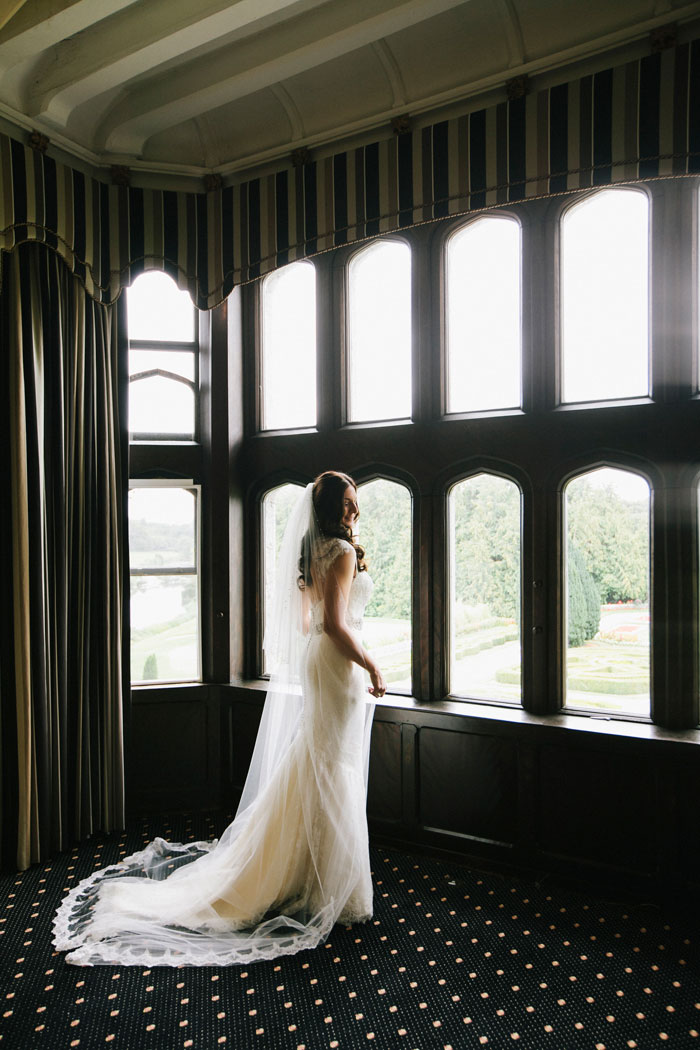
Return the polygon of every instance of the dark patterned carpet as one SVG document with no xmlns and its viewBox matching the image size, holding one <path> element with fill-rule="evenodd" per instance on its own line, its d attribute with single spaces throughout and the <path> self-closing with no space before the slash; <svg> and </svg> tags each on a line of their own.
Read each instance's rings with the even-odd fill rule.
<svg viewBox="0 0 700 1050">
<path fill-rule="evenodd" d="M 0 879 L 0 1050 L 95 1050 L 207 1050 L 255 1047 L 300 1050 L 371 1047 L 410 1050 L 517 1047 L 521 1050 L 652 1050 L 657 1047 L 700 1048 L 700 963 L 694 931 L 676 914 L 672 921 L 652 907 L 614 904 L 508 877 L 480 874 L 446 862 L 374 848 L 375 920 L 355 928 L 335 927 L 328 943 L 318 949 L 245 968 L 209 968 L 72 967 L 53 951 L 50 938 L 52 915 L 64 892 L 95 868 L 117 860 L 157 835 L 182 841 L 216 837 L 229 819 L 197 816 L 139 822 L 120 835 L 97 837 L 48 864 Z"/>
</svg>

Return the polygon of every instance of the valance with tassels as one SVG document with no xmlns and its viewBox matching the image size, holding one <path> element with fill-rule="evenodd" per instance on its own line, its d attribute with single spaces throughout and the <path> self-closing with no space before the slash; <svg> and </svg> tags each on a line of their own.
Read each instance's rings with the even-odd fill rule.
<svg viewBox="0 0 700 1050">
<path fill-rule="evenodd" d="M 111 185 L 90 177 L 4 135 L 0 135 L 0 251 L 26 241 L 42 241 L 57 251 L 96 299 L 110 303 L 143 269 L 162 268 L 190 293 L 200 310 L 218 305 L 235 287 L 289 262 L 338 246 L 435 219 L 529 198 L 656 177 L 681 176 L 700 172 L 700 41 L 693 41 L 601 72 L 348 151 L 201 194 Z"/>
</svg>

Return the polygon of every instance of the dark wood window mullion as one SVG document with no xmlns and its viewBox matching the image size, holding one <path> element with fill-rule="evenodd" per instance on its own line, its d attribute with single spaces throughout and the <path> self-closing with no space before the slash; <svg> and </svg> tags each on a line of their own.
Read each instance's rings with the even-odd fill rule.
<svg viewBox="0 0 700 1050">
<path fill-rule="evenodd" d="M 317 394 L 317 430 L 321 432 L 337 429 L 341 421 L 342 379 L 340 369 L 342 334 L 338 321 L 342 313 L 338 300 L 341 290 L 339 286 L 339 276 L 335 271 L 333 254 L 329 253 L 314 260 L 316 279 L 316 356 Z"/>
<path fill-rule="evenodd" d="M 695 229 L 698 182 L 681 180 L 666 180 L 650 185 L 650 279 L 649 283 L 650 315 L 649 337 L 650 345 L 651 396 L 657 402 L 672 402 L 692 396 L 697 389 L 696 345 L 697 335 L 696 307 L 697 303 L 697 254 L 691 231 Z"/>
<path fill-rule="evenodd" d="M 652 501 L 651 562 L 651 668 L 652 718 L 655 723 L 674 729 L 692 728 L 698 724 L 698 545 L 697 496 L 695 468 L 686 462 L 689 447 L 679 415 L 697 389 L 697 240 L 698 182 L 671 180 L 651 184 L 650 233 L 650 329 L 652 396 L 669 413 L 668 431 L 671 446 L 653 456 L 661 460 L 661 483 L 655 486 Z"/>
<path fill-rule="evenodd" d="M 547 485 L 541 492 L 533 514 L 533 530 L 536 545 L 538 565 L 543 567 L 543 576 L 535 579 L 542 579 L 545 593 L 543 630 L 533 654 L 533 663 L 536 670 L 537 689 L 543 692 L 535 698 L 535 709 L 542 713 L 555 713 L 563 707 L 564 697 L 565 656 L 567 645 L 565 608 L 567 596 L 565 551 L 565 504 L 563 486 L 556 487 Z"/>
<path fill-rule="evenodd" d="M 522 362 L 522 407 L 524 412 L 536 413 L 551 409 L 556 404 L 554 378 L 556 374 L 557 334 L 557 315 L 558 305 L 556 263 L 557 248 L 556 223 L 548 214 L 548 201 L 538 201 L 517 215 L 521 222 Z"/>
<path fill-rule="evenodd" d="M 348 249 L 340 249 L 333 254 L 332 303 L 332 314 L 331 331 L 333 336 L 328 348 L 335 347 L 336 352 L 334 360 L 328 360 L 327 368 L 331 384 L 332 403 L 330 407 L 334 426 L 337 430 L 348 422 L 349 373 L 348 320 L 348 266 L 352 252 Z"/>
<path fill-rule="evenodd" d="M 228 488 L 228 391 L 227 308 L 224 304 L 201 318 L 201 368 L 201 431 L 203 478 L 199 523 L 200 535 L 202 655 L 202 673 L 205 681 L 224 682 L 229 681 L 229 568 L 230 562 L 228 516 L 229 511 Z"/>
<path fill-rule="evenodd" d="M 440 405 L 433 400 L 434 383 L 440 372 L 440 345 L 433 306 L 435 265 L 434 252 L 434 227 L 427 225 L 408 232 L 407 237 L 411 252 L 412 412 L 414 427 L 439 417 Z M 412 495 L 412 692 L 417 699 L 425 701 L 436 697 L 433 679 L 433 617 L 439 601 L 435 596 L 432 557 L 433 524 L 431 494 L 420 491 Z"/>
<path fill-rule="evenodd" d="M 426 225 L 415 229 L 405 236 L 411 251 L 411 322 L 412 344 L 412 419 L 417 423 L 440 417 L 439 405 L 433 404 L 433 391 L 439 379 L 440 351 L 439 329 L 435 326 L 434 294 L 435 288 L 432 243 L 434 239 L 434 226 Z"/>
<path fill-rule="evenodd" d="M 424 498 L 424 518 L 432 533 L 431 556 L 432 581 L 429 591 L 432 603 L 426 654 L 432 687 L 431 699 L 442 699 L 449 694 L 450 635 L 449 542 L 448 517 L 448 492 L 443 484 Z"/>
<path fill-rule="evenodd" d="M 244 428 L 246 436 L 255 435 L 263 426 L 263 410 L 262 387 L 263 379 L 262 356 L 262 282 L 258 281 L 243 290 L 241 323 L 243 332 L 243 338 Z"/>
<path fill-rule="evenodd" d="M 521 587 L 522 703 L 524 709 L 539 715 L 556 710 L 559 702 L 548 681 L 550 658 L 556 644 L 556 621 L 551 620 L 550 589 L 557 586 L 557 576 L 551 576 L 550 546 L 547 541 L 546 518 L 549 511 L 543 478 L 546 468 L 541 459 L 541 437 L 546 427 L 546 415 L 555 406 L 557 337 L 556 223 L 551 217 L 551 203 L 544 200 L 533 203 L 518 213 L 521 226 L 522 409 L 526 416 L 526 433 L 530 438 L 522 444 L 520 465 L 529 482 L 522 496 L 522 582 Z"/>
<path fill-rule="evenodd" d="M 533 518 L 533 499 L 531 491 L 527 490 L 521 494 L 521 608 L 520 616 L 522 705 L 525 710 L 540 714 L 543 704 L 542 674 L 544 639 L 543 581 L 535 566 Z"/>
</svg>

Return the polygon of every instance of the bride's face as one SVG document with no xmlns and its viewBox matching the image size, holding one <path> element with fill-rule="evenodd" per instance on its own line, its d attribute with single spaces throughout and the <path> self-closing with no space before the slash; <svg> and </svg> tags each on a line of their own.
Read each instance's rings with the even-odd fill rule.
<svg viewBox="0 0 700 1050">
<path fill-rule="evenodd" d="M 352 529 L 359 513 L 357 498 L 357 492 L 355 488 L 350 485 L 346 487 L 343 497 L 343 515 L 341 520 L 343 525 Z"/>
</svg>

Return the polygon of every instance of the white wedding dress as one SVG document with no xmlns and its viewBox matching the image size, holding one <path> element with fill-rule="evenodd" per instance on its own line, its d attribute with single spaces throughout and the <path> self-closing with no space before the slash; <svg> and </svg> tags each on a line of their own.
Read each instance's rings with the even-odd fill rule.
<svg viewBox="0 0 700 1050">
<path fill-rule="evenodd" d="M 54 942 L 73 964 L 216 965 L 247 963 L 313 947 L 326 938 L 334 923 L 360 923 L 373 915 L 366 814 L 366 790 L 371 719 L 374 710 L 361 667 L 343 656 L 324 629 L 322 598 L 312 603 L 301 663 L 301 695 L 291 730 L 285 730 L 283 743 L 271 757 L 268 775 L 257 780 L 250 802 L 250 774 L 235 818 L 217 842 L 180 844 L 158 839 L 117 865 L 95 872 L 74 888 L 61 903 L 54 922 Z M 365 571 L 352 580 L 344 618 L 349 629 L 358 633 L 373 584 Z M 316 580 L 322 582 L 335 558 L 353 548 L 347 541 L 333 538 L 317 544 L 312 563 Z M 268 709 L 267 718 L 289 717 L 289 706 Z"/>
</svg>

